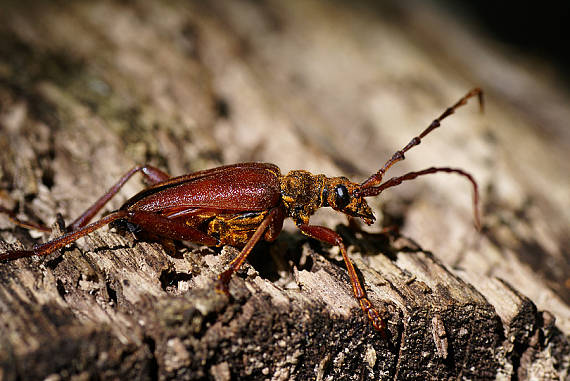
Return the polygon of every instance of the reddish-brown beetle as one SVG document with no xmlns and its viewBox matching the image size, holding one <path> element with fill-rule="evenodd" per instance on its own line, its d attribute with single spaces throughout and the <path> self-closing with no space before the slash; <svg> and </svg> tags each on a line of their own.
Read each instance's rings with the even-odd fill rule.
<svg viewBox="0 0 570 381">
<path fill-rule="evenodd" d="M 68 227 L 68 233 L 51 241 L 34 246 L 33 250 L 11 250 L 0 254 L 0 260 L 9 260 L 36 255 L 47 255 L 114 221 L 122 220 L 139 229 L 159 237 L 177 240 L 185 240 L 209 246 L 231 245 L 243 247 L 241 252 L 219 276 L 217 289 L 226 293 L 231 275 L 240 267 L 257 242 L 262 238 L 269 242 L 275 240 L 282 229 L 284 219 L 290 216 L 304 235 L 339 247 L 349 274 L 355 297 L 375 328 L 384 333 L 386 328 L 384 318 L 372 305 L 367 297 L 339 234 L 328 228 L 309 224 L 309 220 L 318 208 L 329 206 L 349 216 L 361 218 L 366 224 L 373 224 L 375 217 L 364 198 L 378 195 L 384 190 L 420 176 L 440 172 L 455 173 L 466 177 L 474 187 L 473 204 L 476 227 L 480 226 L 478 210 L 478 187 L 472 176 L 462 170 L 446 167 L 434 167 L 392 178 L 382 183 L 383 176 L 392 165 L 404 159 L 404 154 L 413 147 L 419 144 L 424 137 L 439 126 L 441 121 L 467 102 L 470 97 L 478 96 L 481 110 L 483 106 L 482 90 L 475 87 L 455 104 L 448 108 L 419 135 L 391 157 L 379 171 L 360 184 L 354 183 L 343 177 L 330 178 L 321 174 L 315 175 L 303 170 L 294 170 L 283 176 L 276 165 L 265 163 L 248 163 L 229 165 L 172 178 L 160 170 L 151 166 L 138 166 L 130 170 L 105 194 Z M 88 225 L 97 212 L 113 197 L 130 177 L 137 172 L 142 172 L 146 179 L 151 185 L 130 199 L 119 209 Z M 11 211 L 0 207 L 0 212 L 8 214 L 13 222 L 23 227 L 51 231 L 46 227 L 18 220 Z"/>
</svg>

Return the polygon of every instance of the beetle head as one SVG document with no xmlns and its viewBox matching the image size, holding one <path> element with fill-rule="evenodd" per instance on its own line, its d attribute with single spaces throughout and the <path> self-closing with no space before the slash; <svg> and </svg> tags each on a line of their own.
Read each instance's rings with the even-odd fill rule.
<svg viewBox="0 0 570 381">
<path fill-rule="evenodd" d="M 336 177 L 334 178 L 327 178 L 323 190 L 322 198 L 323 200 L 323 206 L 329 206 L 336 210 L 351 216 L 362 218 L 368 226 L 376 220 L 371 209 L 361 194 L 361 188 L 359 184 L 354 183 L 343 177 Z"/>
</svg>

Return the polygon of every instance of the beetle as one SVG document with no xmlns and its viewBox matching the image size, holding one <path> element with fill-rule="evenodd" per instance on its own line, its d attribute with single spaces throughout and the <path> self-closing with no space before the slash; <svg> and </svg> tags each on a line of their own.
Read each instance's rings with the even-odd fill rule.
<svg viewBox="0 0 570 381">
<path fill-rule="evenodd" d="M 98 200 L 67 228 L 67 233 L 46 243 L 35 245 L 32 250 L 10 250 L 0 254 L 0 260 L 11 260 L 24 257 L 47 255 L 112 222 L 121 221 L 136 229 L 162 238 L 189 241 L 208 246 L 228 245 L 242 247 L 241 252 L 218 277 L 216 289 L 227 294 L 230 277 L 241 266 L 259 240 L 274 241 L 281 231 L 285 218 L 291 218 L 303 234 L 328 244 L 338 246 L 347 269 L 355 298 L 373 326 L 384 334 L 386 328 L 385 317 L 372 305 L 359 279 L 340 235 L 330 228 L 309 224 L 310 217 L 321 207 L 329 207 L 350 217 L 360 218 L 367 224 L 373 224 L 375 217 L 365 198 L 379 195 L 384 190 L 420 176 L 441 172 L 458 174 L 468 179 L 473 186 L 473 209 L 476 228 L 480 228 L 478 185 L 472 175 L 460 169 L 447 167 L 433 167 L 391 178 L 383 183 L 383 178 L 388 169 L 405 158 L 405 153 L 420 143 L 425 136 L 440 126 L 440 122 L 473 97 L 478 96 L 481 111 L 483 108 L 483 94 L 481 88 L 474 88 L 445 111 L 417 136 L 395 153 L 378 171 L 360 184 L 343 177 L 328 177 L 322 174 L 314 175 L 304 170 L 293 170 L 283 176 L 276 165 L 267 163 L 245 163 L 222 166 L 177 177 L 171 177 L 159 169 L 149 165 L 136 166 L 126 173 Z M 150 185 L 128 200 L 118 209 L 89 224 L 92 219 L 132 176 L 140 171 Z M 13 222 L 26 228 L 50 231 L 48 227 L 18 220 L 14 212 L 2 207 L 0 212 L 7 214 Z"/>
</svg>

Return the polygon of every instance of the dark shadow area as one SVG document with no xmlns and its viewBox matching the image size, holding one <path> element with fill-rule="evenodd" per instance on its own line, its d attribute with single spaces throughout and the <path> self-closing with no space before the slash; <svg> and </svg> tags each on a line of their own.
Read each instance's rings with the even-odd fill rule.
<svg viewBox="0 0 570 381">
<path fill-rule="evenodd" d="M 187 273 L 178 272 L 172 269 L 167 269 L 162 271 L 159 280 L 161 284 L 161 288 L 165 291 L 173 290 L 178 288 L 178 281 L 189 281 L 192 279 L 192 275 Z"/>
<path fill-rule="evenodd" d="M 566 81 L 570 80 L 570 51 L 567 47 L 569 34 L 568 21 L 570 14 L 570 2 L 563 1 L 541 4 L 534 1 L 502 2 L 487 0 L 472 2 L 465 1 L 460 3 L 441 0 L 437 2 L 440 6 L 456 10 L 460 17 L 467 17 L 476 23 L 493 38 L 502 43 L 507 44 L 528 55 L 542 58 L 555 65 L 564 76 Z"/>
<path fill-rule="evenodd" d="M 570 82 L 570 49 L 566 48 L 570 35 L 570 30 L 567 25 L 570 14 L 570 2 L 563 1 L 541 4 L 529 1 L 507 2 L 499 2 L 488 0 L 473 2 L 465 1 L 459 2 L 447 0 L 431 0 L 437 11 L 446 12 L 459 23 L 470 25 L 481 32 L 485 33 L 490 39 L 522 54 L 540 59 L 553 66 L 566 82 Z M 391 20 L 402 20 L 404 25 L 413 18 L 413 14 L 420 11 L 426 5 L 419 1 L 389 1 L 375 2 L 368 0 L 363 0 L 354 4 L 362 9 L 374 11 Z M 445 28 L 445 24 L 440 27 Z"/>
</svg>

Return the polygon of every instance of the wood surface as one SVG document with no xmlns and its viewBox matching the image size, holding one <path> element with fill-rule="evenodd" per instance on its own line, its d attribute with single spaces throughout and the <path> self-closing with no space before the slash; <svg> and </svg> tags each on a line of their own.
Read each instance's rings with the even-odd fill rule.
<svg viewBox="0 0 570 381">
<path fill-rule="evenodd" d="M 214 293 L 213 281 L 237 253 L 235 248 L 212 249 L 185 243 L 172 253 L 159 243 L 140 240 L 107 227 L 46 258 L 28 258 L 0 264 L 0 380 L 174 379 L 336 380 L 343 379 L 533 379 L 562 380 L 568 377 L 570 321 L 570 164 L 569 95 L 549 66 L 486 37 L 482 31 L 424 3 L 312 1 L 215 1 L 207 2 L 106 1 L 102 2 L 5 2 L 0 17 L 0 202 L 23 218 L 53 226 L 51 235 L 15 228 L 6 217 L 0 217 L 0 250 L 32 246 L 61 234 L 64 222 L 70 223 L 122 175 L 136 164 L 149 163 L 175 175 L 241 161 L 273 162 L 283 170 L 300 169 L 362 181 L 473 86 L 485 89 L 485 113 L 479 113 L 476 100 L 461 108 L 389 172 L 389 177 L 433 166 L 452 166 L 471 172 L 480 183 L 483 232 L 474 230 L 469 183 L 459 176 L 438 174 L 398 186 L 370 201 L 379 221 L 371 228 L 348 227 L 346 218 L 329 210 L 320 211 L 310 222 L 334 228 L 342 235 L 372 302 L 389 315 L 387 340 L 375 331 L 358 308 L 339 250 L 306 238 L 290 222 L 275 244 L 260 244 L 230 284 L 230 298 Z M 104 209 L 114 210 L 144 186 L 137 176 Z M 378 235 L 382 226 L 399 226 L 399 233 Z"/>
</svg>

